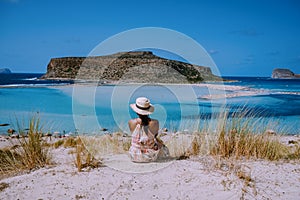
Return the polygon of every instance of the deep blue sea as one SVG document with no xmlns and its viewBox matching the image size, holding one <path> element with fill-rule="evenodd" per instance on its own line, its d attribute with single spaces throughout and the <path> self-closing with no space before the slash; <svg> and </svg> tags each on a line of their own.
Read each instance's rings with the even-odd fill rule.
<svg viewBox="0 0 300 200">
<path fill-rule="evenodd" d="M 300 79 L 296 80 L 289 79 L 283 80 L 264 77 L 224 77 L 224 78 L 237 81 L 225 83 L 223 87 L 220 83 L 214 83 L 203 86 L 193 85 L 109 85 L 101 86 L 85 85 L 75 86 L 69 81 L 60 81 L 38 80 L 43 74 L 0 74 L 0 124 L 10 124 L 6 126 L 0 126 L 0 134 L 5 134 L 8 128 L 18 129 L 17 120 L 22 128 L 27 128 L 29 119 L 35 115 L 39 115 L 43 131 L 73 133 L 77 131 L 81 133 L 90 133 L 101 134 L 100 128 L 107 128 L 111 131 L 128 131 L 127 121 L 136 115 L 129 109 L 129 104 L 134 102 L 135 98 L 139 96 L 147 96 L 155 107 L 155 111 L 152 116 L 160 121 L 160 126 L 173 130 L 195 130 L 204 126 L 209 126 L 213 129 L 217 122 L 217 116 L 225 110 L 229 113 L 248 113 L 243 117 L 251 116 L 275 131 L 293 134 L 300 134 Z M 227 94 L 226 98 L 206 98 L 213 95 Z"/>
</svg>

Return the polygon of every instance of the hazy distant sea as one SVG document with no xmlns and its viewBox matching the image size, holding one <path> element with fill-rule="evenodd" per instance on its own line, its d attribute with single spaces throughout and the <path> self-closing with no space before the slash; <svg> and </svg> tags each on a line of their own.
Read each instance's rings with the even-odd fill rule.
<svg viewBox="0 0 300 200">
<path fill-rule="evenodd" d="M 194 86 L 153 86 L 145 85 L 138 88 L 133 88 L 136 86 L 117 86 L 111 85 L 96 87 L 94 90 L 93 103 L 91 106 L 90 101 L 85 102 L 85 97 L 90 98 L 83 92 L 79 100 L 73 97 L 73 88 L 70 81 L 59 81 L 37 80 L 43 74 L 0 74 L 0 124 L 9 123 L 9 126 L 0 127 L 0 133 L 5 135 L 8 128 L 16 128 L 16 119 L 23 125 L 23 129 L 27 127 L 28 119 L 35 114 L 39 114 L 44 131 L 48 131 L 52 132 L 56 131 L 69 133 L 70 132 L 74 133 L 76 128 L 81 133 L 98 133 L 99 130 L 89 123 L 91 115 L 95 115 L 101 127 L 107 128 L 111 131 L 122 130 L 126 131 L 128 118 L 136 116 L 129 108 L 128 101 L 132 103 L 137 96 L 148 96 L 156 108 L 156 112 L 151 116 L 160 120 L 161 126 L 176 130 L 181 129 L 190 129 L 190 125 L 184 127 L 181 122 L 193 123 L 196 120 L 204 121 L 211 118 L 217 113 L 224 108 L 224 102 L 230 112 L 235 112 L 242 108 L 255 113 L 260 117 L 275 124 L 289 134 L 300 134 L 300 80 L 285 79 L 287 80 L 272 79 L 265 77 L 225 77 L 225 78 L 238 81 L 226 83 L 225 85 L 238 86 L 245 87 L 239 91 L 225 91 L 229 93 L 232 92 L 241 93 L 254 90 L 257 95 L 231 98 L 225 100 L 212 100 L 200 98 L 201 96 L 213 93 L 217 93 L 218 89 L 210 89 Z M 80 114 L 80 118 L 82 123 L 78 124 L 74 117 L 74 105 L 76 110 L 76 114 Z M 194 95 L 186 95 L 185 91 L 193 89 Z M 84 89 L 84 87 L 81 91 L 89 91 Z"/>
</svg>

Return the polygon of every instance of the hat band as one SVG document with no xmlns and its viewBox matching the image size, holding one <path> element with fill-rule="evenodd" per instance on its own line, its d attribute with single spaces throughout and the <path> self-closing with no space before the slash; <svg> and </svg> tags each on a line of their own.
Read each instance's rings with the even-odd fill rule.
<svg viewBox="0 0 300 200">
<path fill-rule="evenodd" d="M 149 106 L 145 108 L 146 107 L 140 107 L 140 106 L 136 104 L 136 107 L 142 110 L 148 110 L 151 106 L 149 104 Z"/>
</svg>

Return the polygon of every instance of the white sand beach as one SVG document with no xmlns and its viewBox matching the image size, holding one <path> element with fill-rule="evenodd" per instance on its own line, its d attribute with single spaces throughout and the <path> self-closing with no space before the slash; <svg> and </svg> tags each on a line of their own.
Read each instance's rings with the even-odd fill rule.
<svg viewBox="0 0 300 200">
<path fill-rule="evenodd" d="M 264 90 L 255 89 L 247 87 L 241 86 L 228 85 L 218 84 L 194 84 L 198 87 L 203 87 L 207 88 L 210 92 L 210 94 L 204 95 L 199 96 L 200 99 L 205 99 L 209 100 L 218 99 L 232 98 L 237 97 L 254 96 L 268 94 L 268 91 Z"/>
<path fill-rule="evenodd" d="M 276 161 L 272 162 L 261 160 L 256 160 L 219 162 L 217 158 L 206 156 L 192 157 L 186 160 L 174 160 L 167 162 L 143 164 L 132 163 L 126 154 L 117 154 L 108 156 L 102 160 L 104 166 L 98 168 L 86 170 L 82 172 L 78 172 L 74 162 L 74 155 L 70 154 L 71 148 L 60 147 L 57 149 L 52 149 L 51 153 L 53 157 L 54 165 L 24 173 L 16 176 L 4 178 L 0 181 L 1 188 L 0 195 L 0 199 L 98 199 L 242 199 L 299 199 L 300 193 L 300 161 Z M 155 167 L 147 172 L 140 172 L 146 165 Z M 299 137 L 290 136 L 293 138 L 285 138 L 282 142 L 287 142 L 292 139 L 298 141 Z M 1 144 L 2 148 L 4 143 L 2 140 Z M 128 168 L 130 172 L 125 172 Z"/>
</svg>

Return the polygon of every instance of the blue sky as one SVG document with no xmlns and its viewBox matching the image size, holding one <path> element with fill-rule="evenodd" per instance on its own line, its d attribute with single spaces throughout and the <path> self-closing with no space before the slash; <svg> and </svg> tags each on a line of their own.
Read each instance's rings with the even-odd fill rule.
<svg viewBox="0 0 300 200">
<path fill-rule="evenodd" d="M 53 0 L 49 1 L 27 0 L 0 0 L 0 68 L 7 67 L 14 72 L 46 72 L 47 65 L 52 57 L 77 56 L 85 56 L 102 41 L 116 34 L 129 29 L 144 27 L 160 27 L 172 29 L 185 34 L 194 39 L 208 51 L 218 67 L 222 75 L 249 76 L 270 76 L 272 69 L 276 67 L 289 68 L 300 74 L 300 1 L 294 0 L 269 1 L 265 0 L 249 0 L 241 1 L 237 0 L 219 1 L 210 0 L 203 1 L 199 0 L 191 1 L 162 0 L 140 1 L 89 1 Z"/>
</svg>

